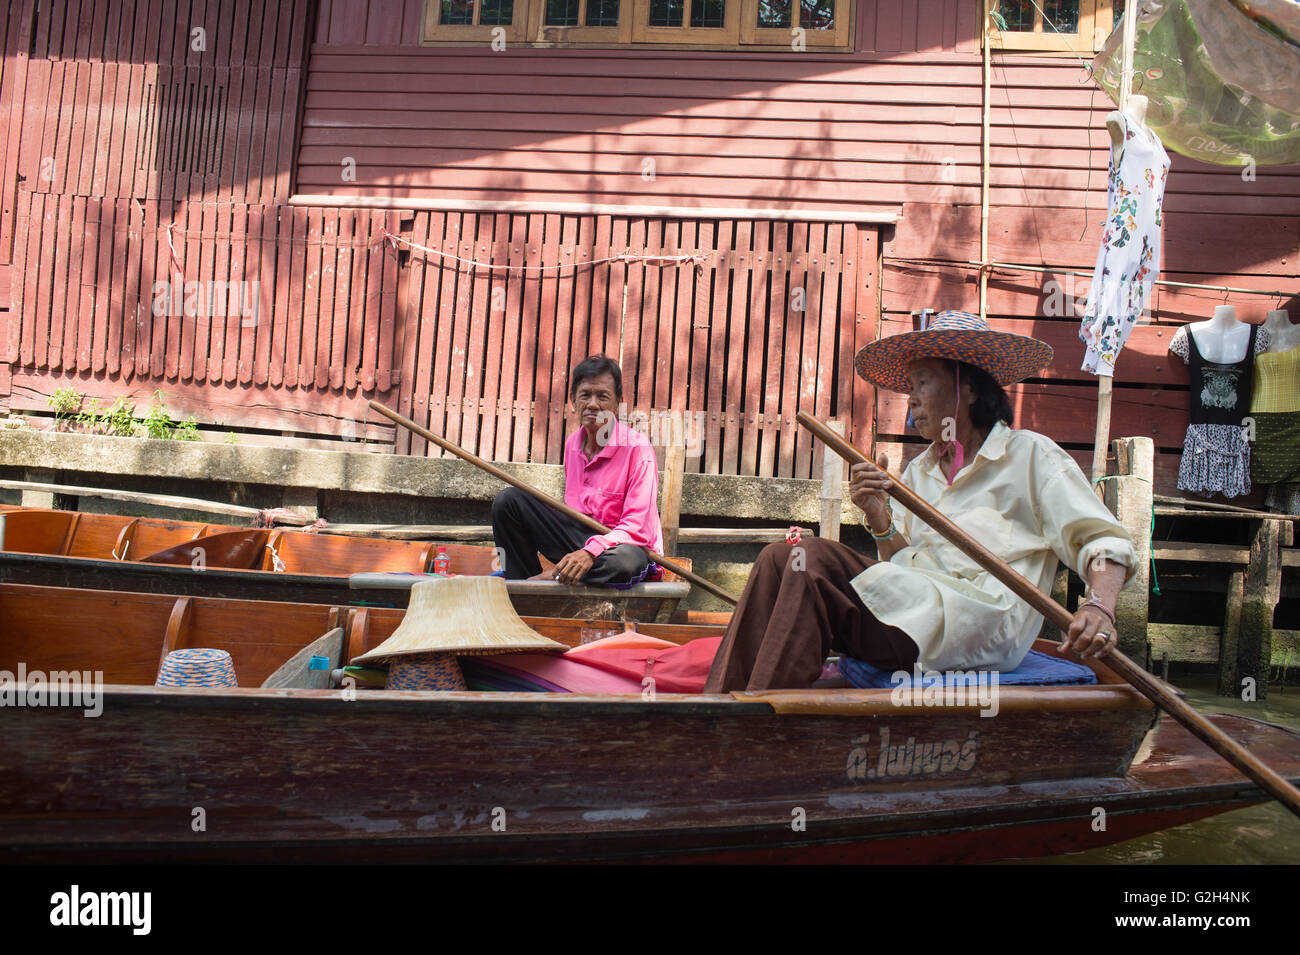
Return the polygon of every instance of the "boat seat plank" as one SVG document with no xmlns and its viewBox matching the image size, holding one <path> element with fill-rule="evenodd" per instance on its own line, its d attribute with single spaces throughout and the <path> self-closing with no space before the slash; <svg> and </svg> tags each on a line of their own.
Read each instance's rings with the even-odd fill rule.
<svg viewBox="0 0 1300 955">
<path fill-rule="evenodd" d="M 153 554 L 208 535 L 241 530 L 240 527 L 229 525 L 204 525 L 191 522 L 162 519 L 152 519 L 142 518 L 136 531 L 131 551 L 132 559 L 140 559 L 145 555 Z"/>
<path fill-rule="evenodd" d="M 176 599 L 171 611 L 164 634 L 159 661 L 159 671 L 161 671 L 162 665 L 168 655 L 175 650 L 189 648 L 188 642 L 193 621 L 193 599 L 188 597 L 181 597 Z"/>
<path fill-rule="evenodd" d="M 128 516 L 79 513 L 68 544 L 64 552 L 65 556 L 105 559 L 111 558 L 124 529 L 137 519 Z"/>
<path fill-rule="evenodd" d="M 0 516 L 0 549 L 20 553 L 59 554 L 73 524 L 74 513 L 54 510 L 40 510 L 30 509 L 7 512 Z"/>
<path fill-rule="evenodd" d="M 139 562 L 179 565 L 201 562 L 205 567 L 244 570 L 252 569 L 261 562 L 269 535 L 267 529 L 243 528 L 237 530 L 205 535 L 139 558 Z"/>
<path fill-rule="evenodd" d="M 160 637 L 165 633 L 175 598 L 168 596 L 114 592 L 80 591 L 4 583 L 0 588 L 0 669 L 16 672 L 19 662 L 25 662 L 29 670 L 100 670 L 106 683 L 152 685 L 158 670 Z"/>
<path fill-rule="evenodd" d="M 358 538 L 309 533 L 298 531 L 284 531 L 275 545 L 278 554 L 285 566 L 285 572 L 323 576 L 341 576 L 361 572 L 399 572 L 422 573 L 427 566 L 433 545 L 428 542 Z M 272 569 L 269 562 L 264 565 L 265 569 Z"/>
</svg>

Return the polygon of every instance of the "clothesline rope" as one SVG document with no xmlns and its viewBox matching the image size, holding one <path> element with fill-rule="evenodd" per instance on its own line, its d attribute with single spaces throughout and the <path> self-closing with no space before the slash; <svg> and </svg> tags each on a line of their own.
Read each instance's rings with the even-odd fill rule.
<svg viewBox="0 0 1300 955">
<path fill-rule="evenodd" d="M 554 269 L 589 267 L 606 263 L 639 263 L 669 265 L 692 264 L 703 266 L 707 260 L 705 256 L 698 254 L 664 255 L 626 252 L 585 262 L 533 266 L 492 263 L 457 256 L 418 244 L 383 229 L 380 236 L 396 250 L 399 243 L 426 254 L 433 254 L 459 263 L 489 270 L 543 271 Z"/>
<path fill-rule="evenodd" d="M 938 266 L 998 269 L 1079 276 L 1093 277 L 1094 272 L 1055 266 L 1039 266 L 1011 263 L 993 262 L 983 263 L 972 260 L 960 260 L 920 257 L 886 256 L 884 261 L 904 262 Z M 1293 298 L 1300 293 L 1270 290 L 1262 290 L 1157 279 L 1153 284 L 1174 287 L 1213 291 L 1236 294 L 1251 294 L 1283 299 Z"/>
</svg>

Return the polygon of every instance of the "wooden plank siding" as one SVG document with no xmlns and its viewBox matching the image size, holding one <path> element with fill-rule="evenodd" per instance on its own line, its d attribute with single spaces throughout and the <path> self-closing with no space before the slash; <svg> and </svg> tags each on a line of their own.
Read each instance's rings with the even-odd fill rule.
<svg viewBox="0 0 1300 955">
<path fill-rule="evenodd" d="M 123 395 L 143 407 L 160 390 L 169 409 L 208 425 L 392 442 L 394 429 L 368 421 L 367 398 L 395 399 L 396 252 L 383 237 L 397 216 L 339 210 L 305 212 L 288 207 L 307 49 L 317 4 L 217 0 L 191 5 L 168 0 L 86 0 L 39 6 L 29 0 L 12 5 L 0 24 L 6 66 L 0 77 L 0 153 L 13 194 L 1 196 L 0 277 L 9 292 L 9 262 L 17 262 L 10 312 L 0 311 L 1 406 L 20 412 L 48 412 L 46 397 L 59 387 L 71 387 L 104 405 Z M 327 345 L 317 367 L 318 330 Z"/>
<path fill-rule="evenodd" d="M 697 466 L 706 472 L 808 475 L 817 465 L 799 431 L 743 434 L 734 425 L 760 426 L 764 396 L 789 404 L 784 388 L 796 363 L 809 365 L 798 400 L 821 415 L 844 414 L 858 434 L 911 453 L 902 402 L 843 374 L 854 350 L 880 333 L 905 329 L 919 307 L 978 309 L 977 269 L 958 264 L 979 258 L 982 76 L 974 2 L 858 3 L 854 53 L 431 48 L 419 46 L 420 0 L 363 9 L 342 0 L 325 0 L 314 38 L 297 169 L 299 193 L 537 203 L 534 230 L 548 205 L 571 202 L 853 213 L 891 210 L 899 225 L 881 231 L 835 225 L 818 237 L 800 222 L 774 243 L 766 221 L 716 221 L 718 248 L 732 240 L 738 256 L 720 303 L 711 270 L 687 299 L 663 275 L 646 285 L 646 268 L 610 269 L 610 290 L 625 289 L 642 310 L 628 309 L 617 343 L 637 390 L 671 338 L 674 347 L 709 359 L 685 372 L 683 389 L 652 394 L 706 409 L 706 452 Z M 1087 278 L 1101 237 L 1109 143 L 1103 120 L 1112 105 L 1072 58 L 996 52 L 991 77 L 990 259 L 1058 268 L 1057 274 L 999 271 L 990 280 L 989 315 L 996 326 L 1042 336 L 1058 350 L 1051 369 L 1013 393 L 1020 426 L 1041 429 L 1086 460 L 1095 414 L 1095 379 L 1082 373 L 1076 309 L 1087 297 Z M 1300 170 L 1259 166 L 1253 178 L 1174 155 L 1165 201 L 1164 278 L 1297 292 L 1295 262 L 1300 253 Z M 1139 329 L 1119 365 L 1113 434 L 1148 434 L 1156 440 L 1162 490 L 1171 490 L 1186 419 L 1186 368 L 1164 356 L 1173 328 L 1229 300 L 1248 321 L 1283 302 L 1255 296 L 1159 288 L 1152 298 L 1152 327 Z M 784 267 L 789 281 L 807 264 L 781 265 L 782 256 L 832 266 L 824 242 L 837 227 L 853 234 L 863 269 L 838 265 L 836 287 L 853 289 L 852 300 L 810 301 L 810 321 L 791 321 L 776 276 Z M 542 388 L 529 388 L 557 344 L 548 310 L 538 312 L 536 340 L 524 339 L 515 410 L 555 417 Z M 680 234 L 671 222 L 642 238 L 635 221 L 621 240 L 652 251 Z M 758 309 L 766 310 L 763 344 L 782 358 L 765 366 L 746 334 Z M 496 423 L 495 455 L 534 456 L 552 445 L 525 438 L 503 446 Z M 343 158 L 355 163 L 355 179 L 340 179 Z M 683 336 L 682 308 L 693 316 L 691 332 Z M 541 307 L 523 294 L 525 315 Z"/>
<path fill-rule="evenodd" d="M 36 410 L 63 383 L 97 395 L 165 393 L 209 423 L 227 423 L 245 401 L 247 427 L 391 440 L 398 453 L 442 453 L 365 415 L 365 398 L 380 397 L 436 432 L 492 460 L 560 462 L 568 371 L 585 355 L 604 351 L 623 362 L 628 410 L 703 414 L 703 449 L 686 464 L 695 473 L 819 477 L 820 455 L 792 418 L 798 407 L 844 422 L 857 442 L 913 454 L 900 398 L 877 392 L 850 374 L 852 355 L 869 340 L 907 327 L 916 308 L 977 308 L 980 221 L 982 68 L 976 35 L 981 0 L 858 0 L 853 52 L 421 47 L 424 0 L 204 0 L 16 2 L 0 26 L 7 61 L 0 79 L 0 150 L 14 195 L 0 197 L 0 270 L 15 263 L 11 314 L 0 310 L 0 366 L 11 365 L 12 408 Z M 1038 428 L 1086 460 L 1097 387 L 1080 366 L 1075 312 L 1096 254 L 1105 202 L 1108 100 L 1073 59 L 995 52 L 992 69 L 990 258 L 1056 268 L 1056 273 L 994 271 L 987 301 L 994 326 L 1039 335 L 1058 349 L 1052 368 L 1013 392 L 1020 426 Z M 1300 169 L 1259 167 L 1252 178 L 1175 156 L 1165 199 L 1164 278 L 1293 292 L 1300 249 Z M 1153 436 L 1162 491 L 1168 491 L 1186 419 L 1186 369 L 1164 356 L 1173 329 L 1227 300 L 1255 322 L 1276 299 L 1161 288 L 1118 366 L 1113 433 Z M 154 287 L 173 278 L 258 283 L 257 317 L 153 315 Z M 391 212 L 345 206 L 376 195 L 394 200 Z M 895 215 L 896 226 L 859 225 L 863 212 Z M 288 206 L 293 196 L 325 196 L 322 205 Z M 191 47 L 197 26 L 206 30 L 206 50 Z M 578 213 L 568 203 L 611 206 Z M 652 216 L 636 206 L 681 211 Z"/>
<path fill-rule="evenodd" d="M 874 301 L 874 280 L 846 281 L 846 263 L 860 269 L 861 228 L 851 224 L 645 219 L 547 214 L 450 214 L 417 211 L 410 227 L 409 300 L 420 297 L 422 319 L 400 363 L 414 381 L 413 396 L 402 401 L 416 422 L 482 456 L 559 464 L 562 460 L 569 370 L 585 356 L 602 348 L 623 366 L 624 415 L 666 443 L 669 412 L 677 414 L 695 452 L 685 466 L 691 472 L 818 477 L 821 468 L 810 442 L 777 455 L 776 448 L 799 431 L 794 415 L 803 406 L 830 417 L 841 414 L 834 387 L 835 365 L 850 361 L 854 326 L 837 320 L 841 301 L 853 302 L 860 287 Z M 409 451 L 441 456 L 444 452 L 411 443 Z M 858 437 L 869 441 L 869 426 Z"/>
<path fill-rule="evenodd" d="M 193 406 L 205 384 L 214 386 L 213 407 L 231 405 L 228 397 L 239 384 L 261 390 L 267 402 L 284 406 L 276 412 L 252 410 L 246 418 L 196 409 L 200 423 L 290 430 L 298 419 L 318 433 L 335 434 L 367 418 L 365 395 L 391 399 L 394 361 L 392 328 L 397 276 L 394 251 L 383 236 L 393 220 L 386 214 L 328 210 L 314 218 L 324 226 L 313 235 L 293 225 L 308 218 L 289 207 L 183 202 L 171 218 L 141 221 L 134 207 L 121 200 L 27 193 L 18 226 L 30 240 L 20 264 L 26 280 L 15 310 L 19 335 L 10 334 L 1 357 L 23 366 L 15 374 L 14 410 L 43 410 L 41 390 L 19 395 L 17 384 L 35 386 L 42 376 L 100 397 L 149 394 L 153 388 L 185 395 Z M 313 346 L 316 324 L 336 349 L 328 365 L 353 379 L 351 387 L 322 387 L 299 373 L 304 339 Z M 316 406 L 323 392 L 339 396 L 337 419 L 304 412 Z M 340 296 L 321 282 L 321 272 L 345 272 L 351 277 Z M 119 377 L 98 371 L 112 366 L 130 372 Z M 312 332 L 305 331 L 304 311 L 313 314 Z M 375 433 L 391 434 L 391 428 L 370 428 Z M 385 375 L 388 388 L 373 387 Z M 358 390 L 357 379 L 371 384 Z"/>
</svg>

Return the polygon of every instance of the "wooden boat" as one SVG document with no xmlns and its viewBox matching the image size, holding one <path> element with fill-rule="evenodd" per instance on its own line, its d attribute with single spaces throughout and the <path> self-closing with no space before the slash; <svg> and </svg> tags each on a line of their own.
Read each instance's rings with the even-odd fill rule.
<svg viewBox="0 0 1300 955">
<path fill-rule="evenodd" d="M 248 599 L 367 604 L 405 608 L 413 575 L 431 572 L 437 545 L 433 542 L 354 537 L 281 528 L 267 529 L 46 509 L 0 508 L 0 582 Z M 689 584 L 667 571 L 662 581 L 638 584 L 626 590 L 587 586 L 568 587 L 550 581 L 509 581 L 508 590 L 518 613 L 550 616 L 600 616 L 650 620 L 669 617 L 689 591 Z M 449 542 L 445 547 L 455 573 L 474 575 L 491 573 L 496 555 L 491 547 Z"/>
<path fill-rule="evenodd" d="M 402 613 L 386 609 L 87 591 L 0 584 L 0 671 L 102 671 L 102 714 L 87 717 L 79 707 L 26 705 L 5 712 L 6 745 L 0 749 L 0 846 L 15 860 L 682 860 L 816 862 L 964 862 L 1090 849 L 1263 800 L 1263 793 L 1175 723 L 1156 723 L 1153 705 L 1097 663 L 1097 686 L 1000 688 L 998 715 L 982 718 L 976 706 L 895 705 L 888 690 L 792 690 L 712 695 L 600 696 L 554 693 L 430 693 L 258 686 L 308 645 L 335 663 L 377 645 L 395 629 Z M 171 689 L 151 686 L 164 652 L 189 645 L 229 650 L 242 686 L 234 689 Z M 1290 778 L 1300 777 L 1300 734 L 1232 716 L 1214 721 Z M 622 623 L 527 618 L 543 634 L 573 646 L 589 631 Z M 635 624 L 639 630 L 679 643 L 719 633 L 716 627 Z"/>
</svg>

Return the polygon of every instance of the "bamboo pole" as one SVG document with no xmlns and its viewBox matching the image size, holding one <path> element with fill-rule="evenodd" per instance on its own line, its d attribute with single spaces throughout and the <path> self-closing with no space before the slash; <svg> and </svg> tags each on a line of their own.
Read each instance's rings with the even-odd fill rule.
<svg viewBox="0 0 1300 955">
<path fill-rule="evenodd" d="M 1108 666 L 1296 815 L 1300 817 L 1300 792 L 1293 785 L 1224 733 L 1116 648 L 1105 655 Z M 979 564 L 1063 631 L 1068 629 L 1074 617 L 1068 611 L 901 482 L 897 476 L 886 472 L 893 483 L 887 493 Z M 851 463 L 870 463 L 868 457 L 808 414 L 800 410 L 796 420 Z"/>
<path fill-rule="evenodd" d="M 1113 378 L 1109 375 L 1101 375 L 1099 379 L 1098 403 L 1091 476 L 1094 482 L 1105 476 L 1107 449 L 1109 442 L 1112 407 L 1112 394 Z M 1125 7 L 1122 23 L 1122 54 L 1118 104 L 1119 111 L 1123 112 L 1128 103 L 1133 80 L 1134 52 L 1136 32 L 1136 11 L 1132 2 Z M 1099 495 L 1103 492 L 1099 486 L 1095 489 Z"/>
<path fill-rule="evenodd" d="M 585 514 L 516 478 L 490 463 L 427 430 L 382 404 L 372 400 L 369 407 L 445 450 L 471 463 L 495 477 L 527 493 L 599 534 L 609 534 L 609 528 Z M 650 559 L 732 605 L 738 604 L 738 598 L 706 579 L 697 575 L 671 559 L 646 549 Z"/>
<path fill-rule="evenodd" d="M 982 115 L 980 256 L 981 264 L 978 287 L 978 315 L 983 320 L 987 320 L 987 297 L 989 246 L 991 135 L 991 49 L 989 25 L 992 21 L 992 13 L 986 9 L 984 24 L 982 68 Z"/>
</svg>

